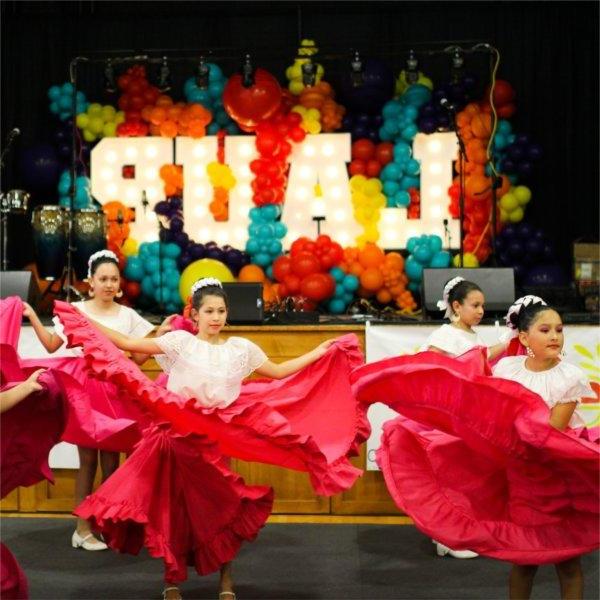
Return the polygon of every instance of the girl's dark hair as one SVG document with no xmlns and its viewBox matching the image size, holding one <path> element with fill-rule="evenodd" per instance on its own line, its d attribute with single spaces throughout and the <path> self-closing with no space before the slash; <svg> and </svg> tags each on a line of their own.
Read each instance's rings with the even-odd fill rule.
<svg viewBox="0 0 600 600">
<path fill-rule="evenodd" d="M 215 285 L 207 285 L 196 290 L 193 295 L 191 303 L 193 308 L 198 311 L 200 308 L 206 296 L 216 296 L 222 298 L 225 304 L 226 309 L 229 310 L 228 296 L 222 287 Z"/>
<path fill-rule="evenodd" d="M 558 313 L 553 307 L 538 302 L 525 307 L 522 307 L 518 314 L 512 314 L 509 319 L 512 324 L 516 327 L 518 331 L 528 331 L 537 318 L 540 313 L 547 310 L 552 310 Z"/>
<path fill-rule="evenodd" d="M 106 263 L 114 264 L 120 272 L 118 261 L 111 257 L 107 256 L 100 256 L 91 262 L 89 266 L 89 273 L 93 276 L 100 265 Z"/>
<path fill-rule="evenodd" d="M 448 304 L 451 308 L 454 301 L 458 301 L 462 305 L 464 301 L 470 292 L 474 291 L 478 291 L 483 293 L 481 289 L 478 285 L 471 281 L 463 280 L 457 284 L 449 291 L 448 296 Z"/>
</svg>

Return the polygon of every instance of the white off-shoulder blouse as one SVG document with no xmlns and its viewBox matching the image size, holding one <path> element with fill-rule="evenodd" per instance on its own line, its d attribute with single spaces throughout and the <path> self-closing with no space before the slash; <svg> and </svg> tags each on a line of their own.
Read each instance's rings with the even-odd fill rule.
<svg viewBox="0 0 600 600">
<path fill-rule="evenodd" d="M 187 331 L 178 330 L 166 334 L 154 340 L 164 353 L 156 356 L 156 360 L 164 371 L 169 375 L 167 388 L 187 399 L 194 398 L 199 406 L 210 408 L 224 408 L 236 400 L 240 393 L 242 380 L 268 360 L 264 352 L 255 344 L 246 339 L 238 337 L 231 337 L 223 344 L 214 344 L 201 340 Z"/>
<path fill-rule="evenodd" d="M 515 381 L 539 395 L 551 409 L 558 404 L 563 403 L 575 402 L 579 404 L 582 397 L 591 397 L 595 395 L 584 372 L 576 366 L 562 361 L 552 368 L 545 371 L 537 372 L 531 371 L 525 367 L 526 356 L 522 355 L 503 358 L 493 368 L 494 376 Z M 569 427 L 582 427 L 586 424 L 576 408 L 569 423 Z"/>
<path fill-rule="evenodd" d="M 429 337 L 422 348 L 422 350 L 427 350 L 430 346 L 434 346 L 452 356 L 459 356 L 477 346 L 486 346 L 479 336 L 476 332 L 471 333 L 448 324 L 444 324 L 433 332 Z"/>
</svg>

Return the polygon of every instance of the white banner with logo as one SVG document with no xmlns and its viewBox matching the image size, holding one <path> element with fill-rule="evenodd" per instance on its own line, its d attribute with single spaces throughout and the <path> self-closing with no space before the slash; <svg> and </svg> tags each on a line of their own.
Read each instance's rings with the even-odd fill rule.
<svg viewBox="0 0 600 600">
<path fill-rule="evenodd" d="M 598 327 L 570 325 L 565 328 L 565 360 L 581 368 L 588 376 L 597 397 L 584 399 L 580 409 L 588 426 L 600 426 L 600 331 Z M 404 354 L 413 354 L 419 351 L 429 336 L 440 325 L 371 325 L 367 323 L 365 335 L 366 349 L 366 362 L 372 362 Z M 375 461 L 375 452 L 379 447 L 383 423 L 395 417 L 398 413 L 377 402 L 369 408 L 368 416 L 372 429 L 371 435 L 367 442 L 367 471 L 380 469 Z M 476 330 L 487 345 L 497 344 L 501 330 L 500 326 L 479 326 Z"/>
</svg>

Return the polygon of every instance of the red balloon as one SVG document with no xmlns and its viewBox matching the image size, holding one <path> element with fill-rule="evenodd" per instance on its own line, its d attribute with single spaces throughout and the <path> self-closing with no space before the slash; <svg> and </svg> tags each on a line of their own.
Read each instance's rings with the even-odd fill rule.
<svg viewBox="0 0 600 600">
<path fill-rule="evenodd" d="M 265 156 L 273 156 L 279 149 L 279 138 L 273 134 L 263 133 L 256 136 L 256 148 L 259 153 Z"/>
<path fill-rule="evenodd" d="M 126 296 L 131 300 L 135 300 L 139 296 L 141 292 L 141 288 L 139 283 L 134 281 L 127 281 L 122 288 Z"/>
<path fill-rule="evenodd" d="M 375 144 L 371 140 L 367 139 L 359 139 L 352 144 L 352 158 L 359 159 L 366 161 L 373 158 L 375 155 Z"/>
<path fill-rule="evenodd" d="M 366 175 L 370 177 L 378 177 L 380 172 L 382 168 L 381 164 L 375 159 L 370 159 L 366 164 Z"/>
<path fill-rule="evenodd" d="M 320 271 L 320 264 L 318 259 L 314 253 L 303 251 L 292 257 L 292 272 L 302 278 L 303 278 L 309 275 Z"/>
<path fill-rule="evenodd" d="M 516 107 L 514 103 L 508 103 L 498 108 L 497 111 L 498 116 L 501 118 L 507 119 L 513 116 L 516 111 Z"/>
<path fill-rule="evenodd" d="M 366 164 L 363 160 L 359 159 L 355 159 L 350 162 L 348 169 L 351 176 L 356 175 L 364 175 L 366 172 Z"/>
<path fill-rule="evenodd" d="M 286 276 L 292 273 L 292 267 L 291 260 L 289 256 L 279 256 L 273 263 L 273 274 L 276 279 L 281 282 L 285 281 Z"/>
<path fill-rule="evenodd" d="M 498 79 L 495 83 L 493 97 L 494 102 L 497 107 L 510 103 L 515 99 L 515 90 L 509 82 L 504 80 Z M 485 98 L 489 98 L 489 87 L 488 87 L 485 94 Z"/>
<path fill-rule="evenodd" d="M 289 132 L 289 135 L 292 140 L 297 143 L 301 142 L 305 139 L 306 135 L 306 134 L 305 130 L 298 126 L 294 126 Z"/>
<path fill-rule="evenodd" d="M 253 85 L 244 88 L 242 75 L 238 74 L 233 75 L 228 81 L 223 91 L 223 104 L 226 111 L 235 122 L 247 128 L 256 127 L 260 121 L 267 119 L 275 114 L 280 104 L 282 95 L 281 89 L 275 77 L 265 70 L 260 68 L 255 71 Z"/>
<path fill-rule="evenodd" d="M 384 166 L 393 160 L 394 145 L 389 142 L 384 142 L 377 145 L 375 152 L 375 159 L 383 166 Z"/>
<path fill-rule="evenodd" d="M 330 275 L 323 273 L 314 273 L 303 278 L 300 287 L 300 291 L 302 295 L 316 302 L 319 302 L 326 299 L 332 295 L 335 288 L 335 283 L 333 279 Z"/>
<path fill-rule="evenodd" d="M 300 285 L 301 281 L 300 277 L 294 274 L 295 273 L 291 273 L 285 277 L 283 282 L 287 291 L 288 296 L 289 295 L 298 293 L 300 290 Z"/>
</svg>

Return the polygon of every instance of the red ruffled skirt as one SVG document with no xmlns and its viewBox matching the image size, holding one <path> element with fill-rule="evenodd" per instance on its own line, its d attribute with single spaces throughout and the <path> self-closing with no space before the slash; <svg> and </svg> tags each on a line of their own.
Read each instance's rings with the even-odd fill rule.
<svg viewBox="0 0 600 600">
<path fill-rule="evenodd" d="M 182 436 L 173 432 L 170 427 L 151 427 L 144 431 L 143 438 L 127 461 L 93 494 L 77 507 L 75 515 L 91 520 L 103 534 L 110 547 L 120 552 L 137 554 L 144 544 L 152 557 L 160 557 L 164 560 L 166 581 L 174 583 L 187 579 L 187 566 L 192 565 L 201 576 L 213 572 L 234 558 L 243 541 L 253 541 L 271 513 L 274 492 L 268 487 L 246 486 L 241 478 L 229 470 L 216 445 L 203 436 L 193 434 Z"/>
<path fill-rule="evenodd" d="M 314 489 L 321 495 L 331 495 L 350 488 L 363 471 L 350 464 L 349 457 L 358 453 L 359 446 L 368 437 L 370 429 L 364 408 L 355 400 L 349 381 L 351 370 L 363 363 L 357 339 L 354 335 L 340 337 L 328 353 L 318 361 L 300 372 L 280 381 L 255 380 L 245 383 L 239 398 L 225 409 L 210 410 L 194 407 L 194 400 L 186 400 L 149 379 L 77 311 L 68 304 L 56 301 L 55 308 L 71 345 L 83 347 L 88 369 L 97 377 L 116 385 L 120 392 L 127 394 L 157 423 L 168 422 L 176 433 L 205 435 L 217 443 L 222 454 L 248 461 L 260 462 L 308 472 Z"/>
<path fill-rule="evenodd" d="M 147 417 L 126 394 L 121 393 L 114 385 L 94 377 L 87 368 L 85 359 L 74 357 L 48 357 L 50 358 L 19 359 L 19 365 L 29 373 L 40 368 L 51 369 L 55 376 L 59 380 L 66 403 L 66 420 L 62 440 L 79 446 L 109 451 L 129 452 L 140 438 L 143 427 L 147 422 Z M 22 301 L 18 296 L 0 300 L 0 341 L 17 348 L 22 318 Z"/>
<path fill-rule="evenodd" d="M 27 578 L 13 555 L 7 547 L 2 543 L 0 543 L 0 595 L 3 600 L 25 600 L 29 599 Z"/>
<path fill-rule="evenodd" d="M 490 377 L 483 352 L 475 349 L 456 359 L 430 352 L 395 358 L 366 365 L 352 373 L 353 388 L 358 398 L 367 405 L 381 401 L 402 415 L 386 424 L 377 458 L 390 493 L 398 506 L 410 516 L 425 534 L 453 548 L 467 548 L 484 555 L 521 564 L 556 563 L 600 548 L 600 499 L 599 470 L 600 448 L 569 430 L 562 432 L 549 425 L 549 410 L 541 398 L 516 382 Z"/>
</svg>

